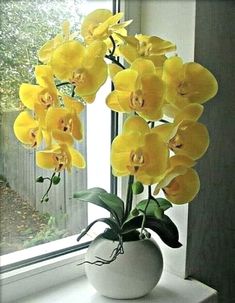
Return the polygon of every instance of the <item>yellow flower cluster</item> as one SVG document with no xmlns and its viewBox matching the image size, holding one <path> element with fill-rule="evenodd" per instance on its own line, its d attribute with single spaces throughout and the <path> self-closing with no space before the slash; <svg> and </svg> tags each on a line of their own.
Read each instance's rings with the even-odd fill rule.
<svg viewBox="0 0 235 303">
<path fill-rule="evenodd" d="M 217 81 L 210 71 L 195 62 L 183 63 L 182 59 L 175 54 L 177 46 L 158 37 L 144 35 L 128 36 L 125 28 L 132 21 L 120 22 L 124 13 L 113 14 L 107 9 L 98 9 L 86 16 L 81 26 L 81 40 L 77 38 L 79 32 L 71 33 L 68 21 L 62 23 L 62 32 L 42 46 L 37 55 L 42 64 L 35 67 L 36 84 L 22 83 L 19 92 L 20 99 L 26 109 L 17 116 L 14 125 L 14 131 L 17 138 L 25 145 L 34 148 L 45 147 L 36 153 L 37 166 L 59 172 L 64 169 L 70 170 L 72 166 L 84 169 L 85 161 L 81 153 L 73 147 L 74 140 L 83 140 L 83 131 L 80 119 L 80 114 L 88 103 L 93 103 L 97 92 L 104 83 L 109 75 L 113 82 L 114 90 L 106 97 L 106 104 L 112 111 L 130 114 L 124 124 L 122 133 L 112 141 L 111 160 L 114 176 L 134 175 L 137 181 L 147 185 L 155 185 L 154 195 L 161 190 L 171 202 L 178 204 L 190 202 L 198 192 L 200 184 L 198 175 L 193 168 L 196 162 L 207 150 L 209 143 L 209 135 L 206 127 L 198 121 L 203 111 L 203 104 L 215 96 L 218 88 Z M 66 84 L 71 86 L 73 92 L 70 97 L 60 91 L 60 87 Z M 125 68 L 117 61 L 115 56 L 123 57 L 129 66 Z M 165 119 L 169 122 L 164 124 Z"/>
</svg>

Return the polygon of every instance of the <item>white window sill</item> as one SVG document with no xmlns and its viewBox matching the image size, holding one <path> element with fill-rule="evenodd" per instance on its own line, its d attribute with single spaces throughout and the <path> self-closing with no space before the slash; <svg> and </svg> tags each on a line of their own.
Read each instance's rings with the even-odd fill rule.
<svg viewBox="0 0 235 303">
<path fill-rule="evenodd" d="M 164 272 L 159 283 L 153 291 L 149 295 L 137 300 L 122 300 L 122 303 L 135 301 L 139 303 L 155 302 L 168 303 L 197 303 L 201 302 L 206 303 L 217 303 L 217 292 L 213 289 L 195 280 L 185 280 L 169 273 Z M 72 303 L 76 302 L 83 303 L 107 303 L 116 302 L 116 301 L 99 295 L 92 286 L 88 282 L 84 276 L 77 279 L 72 280 L 56 287 L 50 288 L 39 293 L 34 294 L 17 301 L 17 303 L 65 303 Z"/>
</svg>

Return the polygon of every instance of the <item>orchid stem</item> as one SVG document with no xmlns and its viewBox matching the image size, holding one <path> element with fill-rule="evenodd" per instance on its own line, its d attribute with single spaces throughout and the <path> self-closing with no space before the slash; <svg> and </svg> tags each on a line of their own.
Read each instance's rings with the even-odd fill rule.
<svg viewBox="0 0 235 303">
<path fill-rule="evenodd" d="M 109 55 L 109 56 L 113 57 L 116 47 L 115 41 L 114 40 L 112 36 L 109 36 L 110 39 L 112 43 L 113 48 Z"/>
<path fill-rule="evenodd" d="M 50 182 L 48 188 L 46 192 L 41 199 L 41 203 L 45 202 L 43 201 L 47 202 L 49 200 L 45 200 L 45 198 L 48 198 L 48 194 L 52 186 L 53 182 L 54 181 L 52 181 L 54 176 L 55 176 L 56 173 L 54 172 L 51 177 L 50 179 L 49 177 Z"/>
<path fill-rule="evenodd" d="M 66 85 L 71 84 L 70 82 L 63 82 L 55 85 L 57 86 L 55 87 L 58 87 Z"/>
<path fill-rule="evenodd" d="M 109 55 L 105 55 L 105 59 L 106 58 L 110 60 L 114 63 L 119 66 L 123 69 L 125 69 L 124 65 L 123 65 L 113 56 Z"/>
<path fill-rule="evenodd" d="M 125 216 L 125 220 L 123 221 L 125 221 L 129 214 L 132 208 L 132 202 L 133 198 L 132 185 L 134 181 L 134 176 L 132 175 L 129 176 L 127 191 L 126 202 Z"/>
<path fill-rule="evenodd" d="M 141 226 L 140 237 L 142 236 L 144 229 L 144 227 L 146 219 L 146 212 L 152 196 L 151 191 L 151 185 L 149 185 L 148 188 L 148 198 L 147 202 L 145 206 L 145 208 L 143 212 L 143 218 Z"/>
</svg>

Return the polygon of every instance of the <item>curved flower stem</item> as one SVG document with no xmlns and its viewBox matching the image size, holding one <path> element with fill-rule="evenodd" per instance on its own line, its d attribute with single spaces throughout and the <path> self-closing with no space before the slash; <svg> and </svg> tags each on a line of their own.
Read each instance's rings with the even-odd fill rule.
<svg viewBox="0 0 235 303">
<path fill-rule="evenodd" d="M 105 59 L 106 58 L 110 60 L 114 63 L 119 66 L 123 69 L 125 69 L 124 65 L 123 65 L 113 56 L 109 55 L 105 55 Z"/>
<path fill-rule="evenodd" d="M 134 181 L 134 177 L 135 176 L 131 175 L 129 177 L 127 189 L 126 203 L 126 207 L 125 212 L 124 221 L 125 221 L 129 214 L 132 208 L 132 202 L 133 198 L 132 185 Z"/>
<path fill-rule="evenodd" d="M 113 48 L 109 55 L 110 56 L 112 57 L 114 54 L 116 47 L 115 41 L 114 40 L 112 36 L 109 36 L 110 39 L 112 43 Z"/>
<path fill-rule="evenodd" d="M 41 201 L 41 203 L 49 201 L 48 200 L 48 194 L 52 186 L 53 182 L 53 180 L 52 182 L 54 175 L 55 177 L 56 172 L 54 172 L 51 177 L 50 179 L 49 177 L 50 182 L 48 188 L 46 192 L 41 199 L 40 203 Z"/>
<path fill-rule="evenodd" d="M 55 85 L 57 86 L 55 87 L 58 87 L 66 85 L 71 84 L 70 82 L 63 82 Z"/>
<path fill-rule="evenodd" d="M 167 123 L 171 123 L 170 122 L 164 119 L 160 119 L 159 122 Z"/>
<path fill-rule="evenodd" d="M 76 87 L 77 86 L 73 85 L 71 96 L 72 97 L 74 97 L 75 93 L 75 89 Z"/>
</svg>

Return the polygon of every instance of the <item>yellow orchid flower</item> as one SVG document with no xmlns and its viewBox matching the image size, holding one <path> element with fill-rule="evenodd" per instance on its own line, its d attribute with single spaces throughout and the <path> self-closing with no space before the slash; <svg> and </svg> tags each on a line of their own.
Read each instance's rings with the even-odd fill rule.
<svg viewBox="0 0 235 303">
<path fill-rule="evenodd" d="M 118 13 L 114 15 L 113 15 L 111 11 L 107 9 L 97 9 L 86 16 L 83 21 L 81 27 L 81 34 L 85 40 L 86 44 L 89 44 L 96 40 L 104 41 L 105 40 L 114 33 L 123 33 L 123 29 L 127 26 L 133 21 L 131 20 L 124 22 L 118 23 L 121 19 L 123 17 L 123 13 Z"/>
<path fill-rule="evenodd" d="M 26 146 L 26 147 L 35 148 L 39 146 L 42 140 L 42 132 L 38 121 L 31 116 L 27 111 L 23 111 L 16 118 L 13 126 L 14 132 L 18 140 Z"/>
<path fill-rule="evenodd" d="M 140 35 L 132 36 L 123 36 L 119 35 L 124 42 L 125 43 L 119 46 L 118 50 L 125 59 L 130 64 L 140 57 L 146 59 L 150 60 L 154 63 L 155 67 L 162 67 L 164 62 L 168 58 L 164 55 L 167 53 L 176 50 L 176 46 L 172 43 L 155 36 Z"/>
<path fill-rule="evenodd" d="M 40 65 L 35 67 L 35 75 L 38 85 L 28 84 L 29 83 L 24 83 L 20 86 L 19 93 L 20 98 L 23 104 L 29 109 L 33 110 L 37 112 L 40 111 L 41 117 L 44 110 L 45 112 L 49 107 L 57 104 L 57 90 L 53 79 L 53 75 L 51 67 L 47 65 Z"/>
<path fill-rule="evenodd" d="M 61 132 L 62 137 L 64 132 L 65 133 L 70 136 L 71 136 L 71 142 L 73 142 L 72 136 L 73 137 L 77 140 L 81 140 L 83 136 L 82 131 L 82 125 L 78 115 L 77 114 L 74 110 L 70 110 L 66 108 L 64 108 L 50 107 L 47 112 L 45 122 L 46 120 L 46 128 L 48 132 L 52 134 L 52 131 L 56 130 Z"/>
<path fill-rule="evenodd" d="M 96 41 L 91 44 L 87 47 L 83 46 L 80 42 L 76 41 L 70 41 L 64 43 L 57 48 L 54 52 L 51 61 L 51 65 L 54 73 L 57 78 L 64 81 L 68 81 L 76 86 L 75 91 L 76 93 L 89 103 L 93 102 L 95 98 L 96 93 L 106 80 L 107 76 L 107 66 L 104 60 L 104 56 L 106 51 L 106 47 L 104 43 L 100 41 Z"/>
<path fill-rule="evenodd" d="M 212 98 L 216 95 L 218 89 L 218 85 L 216 80 L 210 71 L 205 68 L 199 64 L 194 62 L 184 63 L 180 57 L 173 57 L 166 60 L 163 67 L 163 79 L 166 84 L 166 93 L 165 97 L 167 102 L 175 106 L 180 109 L 191 103 L 197 103 L 202 104 L 206 102 Z"/>
<path fill-rule="evenodd" d="M 123 133 L 117 136 L 112 142 L 111 161 L 113 172 L 116 176 L 136 175 L 135 176 L 137 180 L 141 179 L 144 184 L 150 184 L 154 177 L 161 175 L 167 169 L 168 153 L 168 149 L 166 145 L 157 134 L 152 133 L 146 121 L 140 117 L 134 116 L 126 120 L 123 127 Z"/>
<path fill-rule="evenodd" d="M 69 21 L 64 21 L 61 26 L 62 28 L 62 32 L 59 34 L 58 34 L 52 39 L 48 41 L 42 46 L 38 52 L 38 56 L 39 60 L 45 64 L 49 64 L 50 62 L 51 57 L 54 51 L 58 46 L 67 41 L 72 40 L 78 35 L 78 32 L 70 33 L 70 25 Z"/>
<path fill-rule="evenodd" d="M 160 136 L 163 141 L 167 143 L 169 148 L 176 154 L 180 154 L 185 155 L 193 159 L 198 159 L 203 156 L 207 149 L 209 145 L 209 135 L 206 126 L 201 123 L 197 122 L 203 111 L 203 106 L 199 104 L 190 104 L 181 111 L 175 116 L 174 123 L 170 123 L 157 126 L 151 130 Z"/>
<path fill-rule="evenodd" d="M 36 154 L 36 163 L 38 167 L 46 169 L 54 170 L 55 172 L 59 172 L 65 169 L 67 169 L 70 173 L 72 165 L 73 166 L 79 168 L 84 168 L 86 164 L 84 159 L 81 153 L 72 147 L 65 144 L 59 144 L 52 146 L 52 148 L 44 150 L 45 151 L 38 151 Z"/>
<path fill-rule="evenodd" d="M 181 155 L 175 155 L 169 159 L 169 166 L 164 175 L 160 179 L 154 191 L 155 196 L 160 191 L 158 190 L 162 189 L 167 199 L 173 203 L 178 204 L 184 204 L 190 202 L 194 199 L 198 192 L 200 187 L 200 181 L 197 173 L 194 169 L 190 168 L 195 165 L 195 162 L 191 159 L 185 156 Z"/>
<path fill-rule="evenodd" d="M 151 61 L 140 58 L 133 62 L 130 68 L 119 72 L 114 76 L 113 81 L 115 90 L 108 95 L 106 101 L 107 106 L 113 110 L 119 112 L 137 112 L 139 115 L 148 120 L 159 120 L 162 116 L 162 111 L 161 109 L 163 104 L 164 86 L 162 81 L 156 74 L 154 65 Z"/>
</svg>

